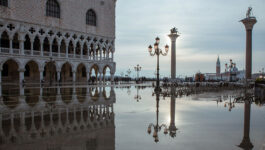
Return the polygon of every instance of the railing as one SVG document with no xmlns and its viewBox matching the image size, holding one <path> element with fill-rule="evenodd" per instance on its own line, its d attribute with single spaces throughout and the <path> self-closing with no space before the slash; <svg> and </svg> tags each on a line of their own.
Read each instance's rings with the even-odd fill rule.
<svg viewBox="0 0 265 150">
<path fill-rule="evenodd" d="M 81 58 L 81 55 L 76 55 L 76 58 Z"/>
<path fill-rule="evenodd" d="M 69 59 L 70 58 L 74 58 L 74 54 L 68 54 Z"/>
<path fill-rule="evenodd" d="M 27 55 L 31 55 L 31 50 L 24 50 L 24 54 Z"/>
<path fill-rule="evenodd" d="M 58 53 L 52 52 L 52 56 L 54 57 L 58 57 Z"/>
<path fill-rule="evenodd" d="M 9 48 L 3 48 L 2 46 L 1 51 L 1 53 L 9 53 Z"/>
<path fill-rule="evenodd" d="M 77 55 L 72 54 L 68 54 L 68 58 L 73 58 L 85 60 L 103 61 L 107 61 L 112 62 L 112 58 L 102 58 L 102 60 L 100 60 L 99 56 L 98 58 L 93 56 L 85 55 L 84 54 L 81 59 L 81 56 L 82 55 L 76 54 Z M 0 47 L 0 53 L 10 54 L 10 48 L 8 48 Z M 41 54 L 42 53 L 38 50 L 33 50 L 33 56 L 40 56 Z M 24 50 L 24 55 L 32 56 L 31 51 L 32 50 Z M 50 57 L 50 52 L 48 51 L 43 51 L 43 56 L 46 57 Z M 17 49 L 13 48 L 13 54 L 18 54 L 19 56 L 20 52 L 20 49 Z M 57 57 L 57 58 L 59 57 L 59 53 L 53 52 L 52 53 L 52 57 Z M 65 58 L 66 58 L 66 53 L 60 53 L 60 57 Z"/>
<path fill-rule="evenodd" d="M 45 51 L 43 53 L 44 56 L 50 56 L 50 53 Z"/>
<path fill-rule="evenodd" d="M 18 49 L 13 49 L 13 53 L 15 54 L 19 54 L 20 50 Z"/>
<path fill-rule="evenodd" d="M 60 53 L 61 58 L 62 57 L 66 57 L 66 53 Z"/>
<path fill-rule="evenodd" d="M 40 51 L 34 50 L 33 53 L 33 55 L 37 56 L 35 55 L 40 55 Z"/>
</svg>

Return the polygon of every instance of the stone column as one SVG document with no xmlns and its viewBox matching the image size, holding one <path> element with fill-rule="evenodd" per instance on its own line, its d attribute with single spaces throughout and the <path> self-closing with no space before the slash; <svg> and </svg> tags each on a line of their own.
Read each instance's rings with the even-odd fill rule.
<svg viewBox="0 0 265 150">
<path fill-rule="evenodd" d="M 73 48 L 74 50 L 74 56 L 73 56 L 75 59 L 76 55 L 76 43 Z"/>
<path fill-rule="evenodd" d="M 102 49 L 101 47 L 99 51 L 100 53 L 100 60 L 102 60 Z"/>
<path fill-rule="evenodd" d="M 76 71 L 74 71 L 72 72 L 73 76 L 73 82 L 76 82 Z"/>
<path fill-rule="evenodd" d="M 102 73 L 100 72 L 99 75 L 99 79 L 101 85 L 102 83 Z"/>
<path fill-rule="evenodd" d="M 40 39 L 40 55 L 43 56 L 43 41 L 44 43 L 43 39 Z"/>
<path fill-rule="evenodd" d="M 172 28 L 174 29 L 171 29 L 171 34 L 167 35 L 170 37 L 171 41 L 171 79 L 173 82 L 176 78 L 176 39 L 179 37 L 178 32 L 176 28 Z"/>
<path fill-rule="evenodd" d="M 253 27 L 256 23 L 257 21 L 255 17 L 248 17 L 240 21 L 245 25 L 246 33 L 246 60 L 245 69 L 246 67 L 245 78 L 247 79 L 251 79 L 252 77 L 252 31 Z"/>
<path fill-rule="evenodd" d="M 90 77 L 90 73 L 91 72 L 87 71 L 87 81 L 89 81 Z"/>
<path fill-rule="evenodd" d="M 19 83 L 22 84 L 24 79 L 24 73 L 25 69 L 19 69 Z"/>
<path fill-rule="evenodd" d="M 40 84 L 42 82 L 43 78 L 43 71 L 45 70 L 40 70 Z"/>
<path fill-rule="evenodd" d="M 59 43 L 58 46 L 58 57 L 62 56 L 59 54 L 61 53 L 60 50 L 61 45 Z"/>
<path fill-rule="evenodd" d="M 60 76 L 61 72 L 59 71 L 57 71 L 57 79 L 58 83 L 60 80 Z"/>
<path fill-rule="evenodd" d="M 23 55 L 24 55 L 24 40 L 19 40 L 20 54 Z"/>
<path fill-rule="evenodd" d="M 30 40 L 31 44 L 31 48 L 30 53 L 31 51 L 31 56 L 33 56 L 33 50 L 34 39 L 32 40 L 31 38 Z"/>
<path fill-rule="evenodd" d="M 68 53 L 69 43 L 67 43 L 66 46 L 66 58 L 68 58 Z"/>
<path fill-rule="evenodd" d="M 111 82 L 114 82 L 114 73 L 111 73 Z"/>
<path fill-rule="evenodd" d="M 49 42 L 49 56 L 52 56 L 52 42 Z"/>
<path fill-rule="evenodd" d="M 81 48 L 80 57 L 82 60 L 83 56 L 83 44 L 81 44 Z"/>
<path fill-rule="evenodd" d="M 13 39 L 11 37 L 9 40 L 9 48 L 10 46 L 9 50 L 10 49 L 9 53 L 12 54 L 13 54 Z"/>
</svg>

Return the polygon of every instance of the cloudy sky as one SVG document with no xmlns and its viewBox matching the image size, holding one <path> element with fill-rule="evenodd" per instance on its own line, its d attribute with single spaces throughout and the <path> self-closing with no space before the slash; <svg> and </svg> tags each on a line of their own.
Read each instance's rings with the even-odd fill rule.
<svg viewBox="0 0 265 150">
<path fill-rule="evenodd" d="M 215 65 L 218 54 L 220 55 L 221 63 L 221 70 L 224 71 L 224 64 L 230 61 L 228 59 L 233 59 L 239 69 L 244 69 L 245 57 L 245 30 L 244 25 L 238 21 L 243 19 L 249 6 L 253 6 L 253 12 L 258 21 L 253 30 L 253 72 L 259 72 L 265 65 L 265 0 L 174 0 L 118 0 L 116 11 L 116 47 L 115 60 L 117 63 L 117 76 L 124 72 L 125 74 L 129 67 L 132 71 L 135 65 L 140 64 L 143 69 L 141 75 L 153 77 L 156 66 L 156 58 L 150 56 L 147 49 L 148 45 L 153 44 L 157 35 L 161 38 L 161 42 L 160 47 L 163 48 L 165 44 L 171 44 L 168 35 L 172 27 L 177 27 L 181 35 L 177 40 L 176 54 L 177 68 L 177 76 L 189 76 L 194 74 L 199 71 L 204 72 L 215 72 Z M 160 63 L 162 76 L 170 76 L 170 50 L 169 55 L 162 57 Z M 136 75 L 133 70 L 131 76 Z"/>
</svg>

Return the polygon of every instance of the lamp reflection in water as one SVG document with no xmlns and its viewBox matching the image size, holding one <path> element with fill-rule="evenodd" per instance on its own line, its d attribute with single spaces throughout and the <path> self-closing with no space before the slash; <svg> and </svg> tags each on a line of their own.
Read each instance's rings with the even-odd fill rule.
<svg viewBox="0 0 265 150">
<path fill-rule="evenodd" d="M 152 132 L 152 127 L 153 129 L 153 136 L 154 140 L 156 143 L 159 142 L 158 132 L 162 131 L 161 130 L 161 129 L 165 129 L 163 131 L 165 132 L 163 132 L 166 136 L 169 132 L 169 134 L 173 139 L 176 135 L 176 133 L 177 129 L 175 125 L 175 95 L 173 94 L 171 95 L 170 114 L 171 117 L 170 122 L 169 128 L 166 124 L 163 124 L 159 125 L 159 104 L 160 96 L 161 92 L 157 91 L 155 91 L 156 99 L 156 124 L 150 123 L 147 130 L 148 134 L 151 134 Z M 172 92 L 176 91 L 175 90 L 175 87 L 171 87 Z"/>
<path fill-rule="evenodd" d="M 141 101 L 141 95 L 139 95 L 139 88 L 141 87 L 136 87 L 137 89 L 137 93 L 134 98 L 138 103 L 139 101 L 140 99 Z"/>
</svg>

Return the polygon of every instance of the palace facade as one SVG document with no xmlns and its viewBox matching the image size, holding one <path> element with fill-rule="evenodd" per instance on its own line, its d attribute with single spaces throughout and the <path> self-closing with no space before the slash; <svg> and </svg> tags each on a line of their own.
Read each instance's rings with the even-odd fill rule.
<svg viewBox="0 0 265 150">
<path fill-rule="evenodd" d="M 21 83 L 28 82 L 46 82 L 50 81 L 59 82 L 88 82 L 92 76 L 100 82 L 105 80 L 107 72 L 113 81 L 116 68 L 116 63 L 114 62 L 115 44 L 115 14 L 116 0 L 77 0 L 73 1 L 67 0 L 46 0 L 37 2 L 34 0 L 0 0 L 0 33 L 1 37 L 0 44 L 0 82 L 5 83 L 17 82 Z"/>
</svg>

